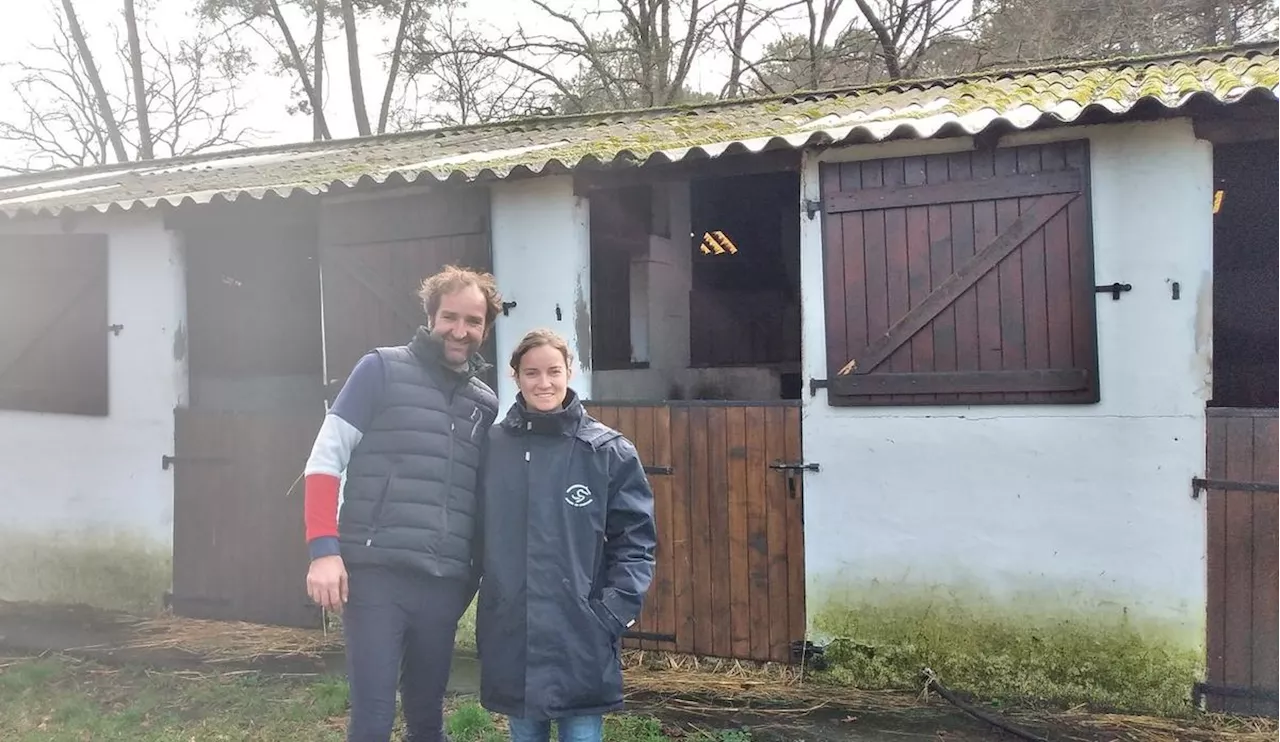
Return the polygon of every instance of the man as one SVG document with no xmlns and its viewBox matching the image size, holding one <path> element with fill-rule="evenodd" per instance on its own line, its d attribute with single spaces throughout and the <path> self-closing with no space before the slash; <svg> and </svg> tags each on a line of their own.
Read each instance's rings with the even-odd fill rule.
<svg viewBox="0 0 1280 742">
<path fill-rule="evenodd" d="M 428 319 L 406 346 L 375 349 L 360 359 L 326 416 L 305 469 L 305 524 L 311 562 L 306 581 L 310 597 L 326 609 L 342 612 L 351 706 L 348 742 L 388 742 L 394 723 L 397 680 L 411 742 L 443 741 L 443 704 L 458 621 L 475 594 L 479 576 L 477 491 L 490 428 L 497 415 L 497 395 L 475 375 L 487 367 L 477 352 L 502 305 L 492 276 L 451 266 L 424 281 L 420 293 Z M 340 519 L 337 506 L 340 478 L 345 470 L 346 480 Z"/>
</svg>

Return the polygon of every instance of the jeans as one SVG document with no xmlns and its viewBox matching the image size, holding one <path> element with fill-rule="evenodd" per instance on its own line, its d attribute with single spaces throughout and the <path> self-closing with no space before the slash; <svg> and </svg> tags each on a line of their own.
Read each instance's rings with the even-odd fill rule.
<svg viewBox="0 0 1280 742">
<path fill-rule="evenodd" d="M 603 716 L 578 716 L 556 719 L 559 742 L 601 742 L 603 733 Z M 531 721 L 523 719 L 508 717 L 511 742 L 550 742 L 550 721 Z"/>
<path fill-rule="evenodd" d="M 389 742 L 395 718 L 397 684 L 406 721 L 408 742 L 444 742 L 443 699 L 448 681 L 457 625 L 470 596 L 466 581 L 442 579 L 379 567 L 357 567 L 350 569 L 348 602 L 342 613 L 351 712 L 347 735 L 348 742 Z"/>
</svg>

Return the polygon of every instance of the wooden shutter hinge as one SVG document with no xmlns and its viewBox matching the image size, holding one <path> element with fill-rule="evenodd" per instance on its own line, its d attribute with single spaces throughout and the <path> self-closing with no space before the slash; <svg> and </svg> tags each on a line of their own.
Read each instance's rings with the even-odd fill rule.
<svg viewBox="0 0 1280 742">
<path fill-rule="evenodd" d="M 822 211 L 823 205 L 821 200 L 814 200 L 810 199 L 803 202 L 803 207 L 805 211 L 806 215 L 809 220 L 813 220 L 818 212 Z"/>
<path fill-rule="evenodd" d="M 816 396 L 818 389 L 829 389 L 829 382 L 825 379 L 817 379 L 811 378 L 809 382 L 809 392 L 811 397 Z"/>
</svg>

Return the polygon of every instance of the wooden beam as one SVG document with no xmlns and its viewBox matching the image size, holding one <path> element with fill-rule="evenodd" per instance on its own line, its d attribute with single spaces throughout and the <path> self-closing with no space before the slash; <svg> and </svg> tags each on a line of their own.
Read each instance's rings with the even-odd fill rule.
<svg viewBox="0 0 1280 742">
<path fill-rule="evenodd" d="M 830 385 L 832 394 L 848 396 L 859 395 L 959 393 L 1027 393 L 1080 391 L 1088 388 L 1089 372 L 1083 369 L 1053 369 L 1048 370 L 975 371 L 866 374 L 854 374 L 832 378 Z"/>
<path fill-rule="evenodd" d="M 1077 197 L 1079 193 L 1045 195 L 1004 231 L 977 252 L 971 260 L 947 279 L 918 305 L 890 327 L 884 335 L 868 345 L 861 358 L 852 359 L 845 367 L 853 366 L 856 373 L 866 374 L 888 359 L 890 355 L 973 285 Z"/>
<path fill-rule="evenodd" d="M 785 172 L 799 173 L 802 159 L 800 150 L 773 150 L 767 152 L 726 155 L 711 159 L 702 159 L 664 164 L 649 164 L 641 166 L 588 169 L 580 168 L 574 171 L 575 194 L 588 195 L 594 191 L 637 185 L 644 185 L 678 181 Z"/>
<path fill-rule="evenodd" d="M 1078 169 L 1022 174 L 936 184 L 907 186 L 891 186 L 838 193 L 824 198 L 824 213 L 833 214 L 906 207 L 961 203 L 1009 198 L 1024 198 L 1051 194 L 1078 193 L 1082 188 L 1082 174 Z"/>
</svg>

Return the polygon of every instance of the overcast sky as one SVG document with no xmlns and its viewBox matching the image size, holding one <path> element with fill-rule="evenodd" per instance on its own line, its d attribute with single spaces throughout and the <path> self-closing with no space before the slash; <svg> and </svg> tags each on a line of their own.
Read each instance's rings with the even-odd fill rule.
<svg viewBox="0 0 1280 742">
<path fill-rule="evenodd" d="M 48 63 L 47 57 L 31 52 L 30 43 L 46 44 L 56 30 L 55 0 L 0 0 L 0 5 L 7 6 L 6 22 L 0 25 L 0 114 L 14 109 L 13 81 L 21 75 L 20 64 Z M 268 144 L 311 139 L 310 117 L 289 114 L 285 107 L 291 100 L 291 79 L 259 69 L 241 87 L 237 96 L 245 110 L 236 123 L 259 131 L 252 144 Z M 331 38 L 326 44 L 326 117 L 334 137 L 355 136 L 356 130 L 349 92 L 345 46 L 339 20 L 329 19 L 327 31 Z M 114 85 L 124 84 L 122 72 L 105 64 L 117 32 L 122 33 L 121 0 L 74 0 L 76 9 L 105 78 L 115 73 Z M 502 30 L 513 30 L 519 22 L 538 33 L 554 33 L 559 24 L 527 0 L 472 0 L 461 12 L 462 16 L 480 24 L 492 24 Z M 390 48 L 395 31 L 394 24 L 364 23 L 360 28 L 364 87 L 371 119 L 376 119 L 386 72 L 379 54 Z M 154 26 L 176 39 L 193 35 L 197 26 L 189 11 L 197 0 L 137 0 L 140 15 L 147 4 Z M 706 90 L 718 89 L 727 71 L 727 60 L 719 60 L 696 67 L 689 79 L 693 87 Z M 550 0 L 554 8 L 612 7 L 617 0 Z M 293 31 L 301 40 L 310 37 L 309 24 L 298 22 Z M 0 157 L 13 157 L 14 145 L 0 141 Z M 793 15 L 796 32 L 806 32 L 807 24 L 801 15 Z M 756 39 L 757 45 L 777 36 L 775 28 Z M 264 27 L 274 38 L 276 29 Z"/>
</svg>

